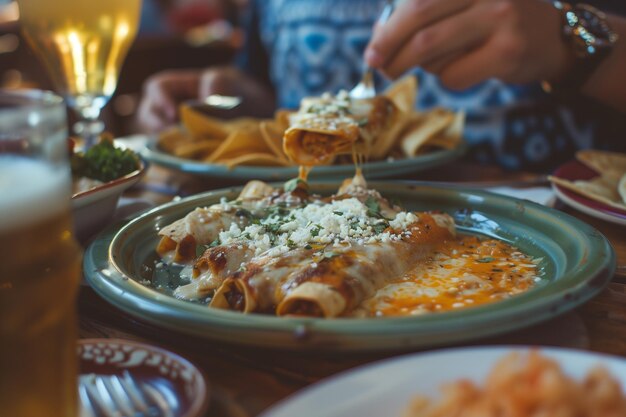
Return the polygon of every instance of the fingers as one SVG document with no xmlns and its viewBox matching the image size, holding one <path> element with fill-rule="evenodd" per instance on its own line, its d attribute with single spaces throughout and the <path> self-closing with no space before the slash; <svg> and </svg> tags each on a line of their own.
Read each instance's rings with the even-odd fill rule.
<svg viewBox="0 0 626 417">
<path fill-rule="evenodd" d="M 365 59 L 367 64 L 375 68 L 384 67 L 413 36 L 418 31 L 448 16 L 464 10 L 472 4 L 472 0 L 410 0 L 401 4 L 392 14 L 388 21 L 382 25 L 377 25 L 371 40 L 365 52 Z"/>
<path fill-rule="evenodd" d="M 196 98 L 198 90 L 199 71 L 168 71 L 157 74 L 148 79 L 144 87 L 144 91 L 138 114 L 138 120 L 140 124 L 145 130 L 153 132 L 158 131 L 176 122 L 177 118 L 177 108 L 181 101 Z"/>
<path fill-rule="evenodd" d="M 510 59 L 503 58 L 503 52 L 506 48 L 505 43 L 499 44 L 498 38 L 492 38 L 490 41 L 474 50 L 460 56 L 456 59 L 441 66 L 438 70 L 438 74 L 443 84 L 447 87 L 456 90 L 462 90 L 477 84 L 490 78 L 497 78 L 508 81 L 516 67 L 516 57 L 511 56 L 516 53 L 512 48 L 506 53 L 510 55 Z"/>
<path fill-rule="evenodd" d="M 222 67 L 205 71 L 201 77 L 199 87 L 199 97 L 203 98 L 213 94 L 230 95 L 234 96 L 239 95 L 243 76 L 237 69 L 230 67 Z"/>
<path fill-rule="evenodd" d="M 485 42 L 494 30 L 496 23 L 494 19 L 490 19 L 490 8 L 488 4 L 483 3 L 462 11 L 458 14 L 436 22 L 415 33 L 381 70 L 389 77 L 396 78 L 409 69 L 416 66 L 423 66 L 440 60 L 444 57 L 448 57 L 460 51 L 470 50 Z"/>
</svg>

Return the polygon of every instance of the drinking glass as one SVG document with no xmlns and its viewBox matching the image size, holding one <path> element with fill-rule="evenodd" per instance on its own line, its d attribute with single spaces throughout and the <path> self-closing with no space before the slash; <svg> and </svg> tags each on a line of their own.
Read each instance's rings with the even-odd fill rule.
<svg viewBox="0 0 626 417">
<path fill-rule="evenodd" d="M 13 93 L 0 91 L 0 415 L 15 417 L 75 417 L 77 409 L 77 372 L 75 299 L 79 285 L 81 252 L 73 237 L 70 206 L 71 180 L 68 158 L 66 109 L 62 98 L 50 93 L 32 91 Z"/>
<path fill-rule="evenodd" d="M 18 0 L 22 30 L 26 39 L 45 64 L 58 92 L 64 96 L 69 106 L 77 112 L 79 120 L 74 127 L 75 132 L 83 137 L 88 148 L 102 131 L 105 125 L 99 120 L 101 110 L 115 91 L 121 66 L 131 44 L 137 32 L 141 6 L 141 0 L 99 0 L 95 1 L 77 0 Z"/>
</svg>

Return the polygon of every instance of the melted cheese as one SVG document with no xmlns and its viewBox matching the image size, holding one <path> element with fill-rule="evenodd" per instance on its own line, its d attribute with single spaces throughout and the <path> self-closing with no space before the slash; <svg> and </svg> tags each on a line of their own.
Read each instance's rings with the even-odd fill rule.
<svg viewBox="0 0 626 417">
<path fill-rule="evenodd" d="M 455 241 L 447 242 L 425 262 L 420 263 L 411 271 L 376 292 L 373 297 L 363 302 L 361 307 L 353 314 L 359 316 L 405 316 L 447 311 L 481 305 L 510 297 L 530 289 L 540 278 L 540 272 L 537 265 L 539 261 L 522 253 L 507 243 L 492 239 L 482 240 L 474 236 L 461 236 Z"/>
</svg>

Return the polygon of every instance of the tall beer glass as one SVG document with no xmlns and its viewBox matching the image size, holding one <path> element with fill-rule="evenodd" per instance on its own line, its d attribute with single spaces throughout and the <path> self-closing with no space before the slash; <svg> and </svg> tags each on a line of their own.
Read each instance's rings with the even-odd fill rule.
<svg viewBox="0 0 626 417">
<path fill-rule="evenodd" d="M 0 92 L 0 415 L 9 417 L 73 417 L 77 416 L 76 325 L 75 301 L 80 275 L 80 251 L 73 237 L 70 210 L 70 173 L 67 158 L 67 131 L 65 107 L 61 98 L 49 93 L 31 91 L 22 93 Z"/>
</svg>

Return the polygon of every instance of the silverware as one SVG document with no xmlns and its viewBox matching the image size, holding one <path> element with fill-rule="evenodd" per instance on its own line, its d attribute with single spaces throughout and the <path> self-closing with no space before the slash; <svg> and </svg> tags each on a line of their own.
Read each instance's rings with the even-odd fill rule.
<svg viewBox="0 0 626 417">
<path fill-rule="evenodd" d="M 373 75 L 373 69 L 365 63 L 364 65 L 363 74 L 360 82 L 349 92 L 349 96 L 354 99 L 365 99 L 374 97 L 376 94 Z M 394 0 L 387 0 L 383 10 L 378 20 L 378 24 L 383 24 L 388 20 L 394 9 Z"/>
<path fill-rule="evenodd" d="M 184 104 L 208 115 L 215 116 L 216 112 L 232 110 L 239 106 L 243 101 L 242 97 L 236 96 L 227 96 L 215 94 L 212 94 L 201 100 L 188 100 L 184 102 Z"/>
<path fill-rule="evenodd" d="M 80 417 L 173 417 L 173 412 L 164 395 L 154 387 L 146 383 L 138 383 L 126 369 L 122 376 L 114 375 L 81 375 L 79 381 Z"/>
<path fill-rule="evenodd" d="M 240 105 L 242 101 L 242 98 L 238 96 L 227 96 L 215 94 L 211 94 L 201 101 L 202 103 L 212 107 L 215 107 L 228 110 L 232 109 Z"/>
</svg>

